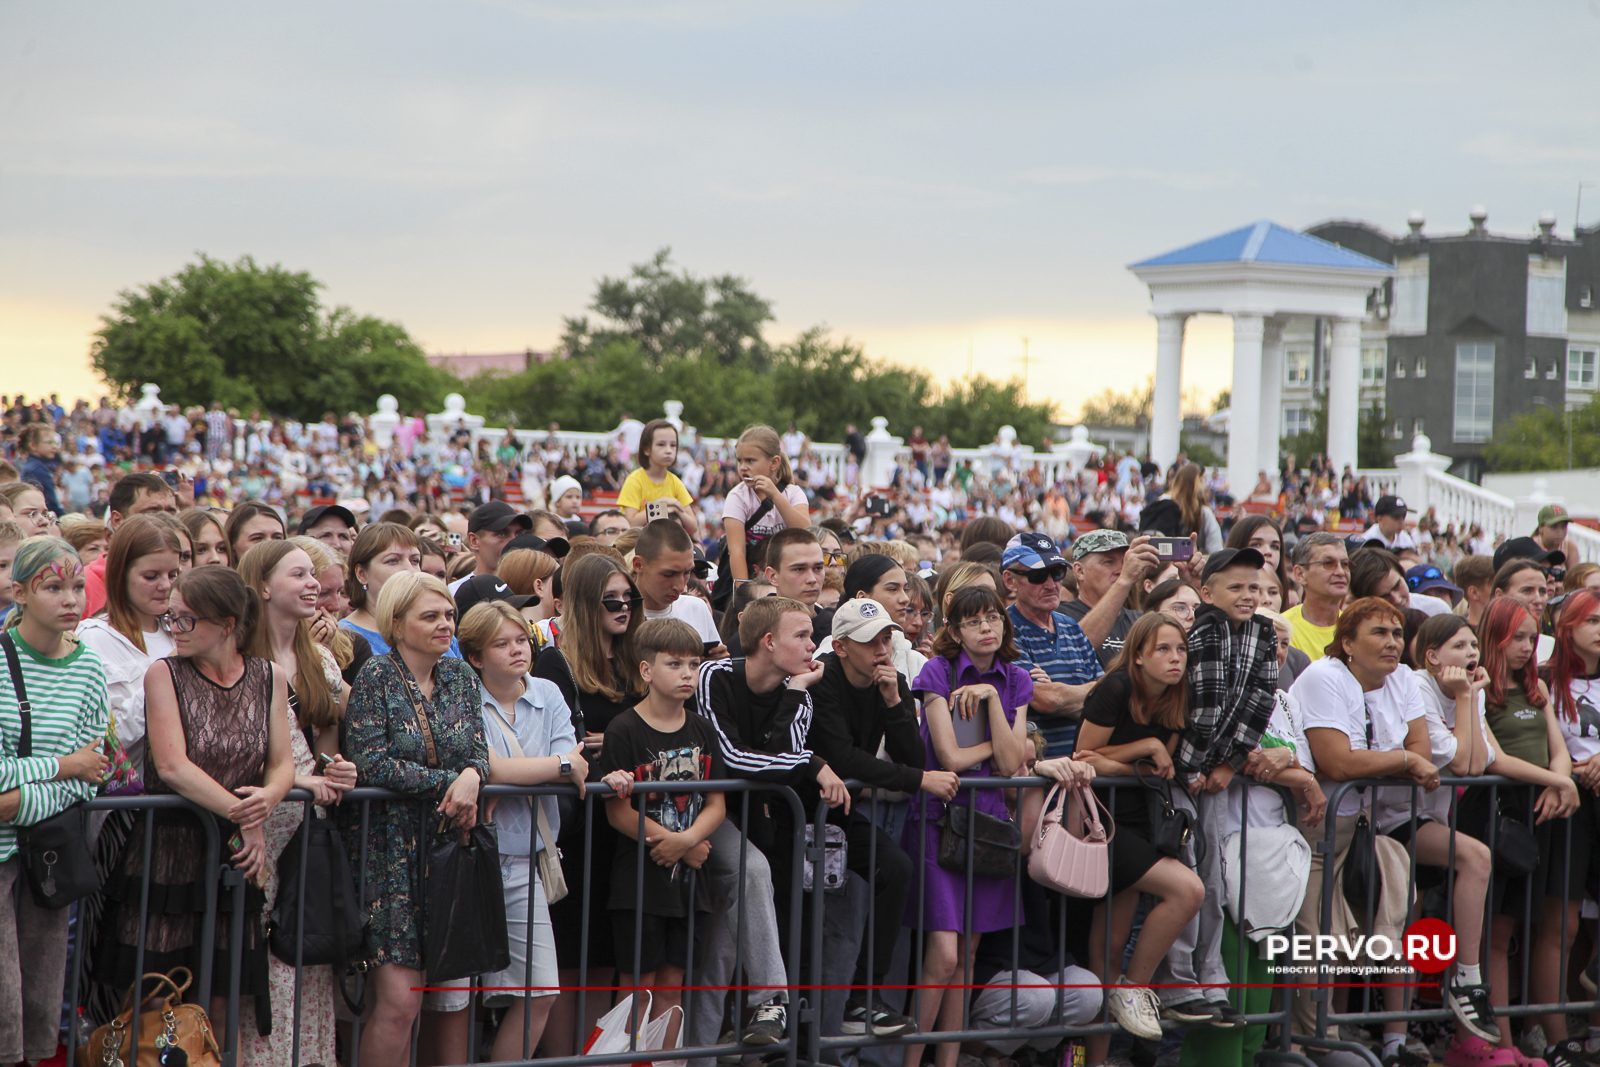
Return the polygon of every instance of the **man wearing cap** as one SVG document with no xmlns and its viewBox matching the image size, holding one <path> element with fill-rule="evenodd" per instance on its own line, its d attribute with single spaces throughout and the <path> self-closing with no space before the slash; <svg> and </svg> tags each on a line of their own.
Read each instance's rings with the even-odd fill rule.
<svg viewBox="0 0 1600 1067">
<path fill-rule="evenodd" d="M 918 728 L 916 704 L 906 678 L 895 668 L 894 641 L 901 629 L 888 609 L 873 599 L 861 598 L 842 602 L 832 619 L 833 651 L 820 656 L 823 674 L 810 688 L 814 709 L 807 745 L 841 776 L 887 792 L 910 794 L 923 790 L 949 801 L 960 784 L 957 774 L 941 770 L 922 770 L 926 754 Z M 845 827 L 847 838 L 847 868 L 868 879 L 872 837 L 876 837 L 875 926 L 870 932 L 875 973 L 867 973 L 867 944 L 861 946 L 851 984 L 857 987 L 885 985 L 908 896 L 914 882 L 912 862 L 891 834 L 871 822 L 872 806 L 867 798 L 858 794 L 848 816 L 838 807 L 829 812 L 829 822 Z M 801 793 L 809 812 L 816 809 L 817 794 Z"/>
<path fill-rule="evenodd" d="M 1570 518 L 1565 508 L 1559 504 L 1551 504 L 1543 507 L 1538 513 L 1537 525 L 1532 537 L 1539 543 L 1541 548 L 1547 551 L 1559 551 L 1565 559 L 1578 559 L 1577 553 L 1567 537 Z"/>
<path fill-rule="evenodd" d="M 1226 999 L 1228 980 L 1222 958 L 1223 909 L 1220 895 L 1222 846 L 1228 787 L 1236 773 L 1246 768 L 1274 709 L 1278 670 L 1276 632 L 1270 620 L 1254 615 L 1261 591 L 1260 574 L 1265 562 L 1261 552 L 1251 548 L 1226 548 L 1209 556 L 1201 573 L 1201 605 L 1188 632 L 1189 720 L 1172 755 L 1176 775 L 1184 776 L 1196 814 L 1199 839 L 1197 873 L 1207 889 L 1201 909 L 1172 945 L 1154 980 L 1169 1017 L 1191 1022 L 1210 1011 L 1212 1026 L 1243 1027 L 1245 1019 Z M 1271 766 L 1251 773 L 1269 782 Z M 1174 789 L 1175 803 L 1186 799 Z"/>
<path fill-rule="evenodd" d="M 340 505 L 334 504 L 314 507 L 308 510 L 302 518 L 297 532 L 301 535 L 308 536 L 339 552 L 341 556 L 348 556 L 354 542 L 358 525 L 353 512 Z"/>
<path fill-rule="evenodd" d="M 1060 589 L 1069 565 L 1048 534 L 1022 533 L 1011 539 L 1002 555 L 1002 577 L 1013 601 L 1008 610 L 1013 626 L 1015 647 L 1021 655 L 1017 664 L 1030 671 L 1035 683 L 1030 709 L 1040 717 L 1040 731 L 1047 740 L 1046 758 L 1073 755 L 1080 711 L 1086 696 L 1103 671 L 1095 650 L 1075 620 L 1061 610 Z"/>
<path fill-rule="evenodd" d="M 1122 649 L 1126 635 L 1140 614 L 1124 607 L 1130 593 L 1145 574 L 1155 572 L 1159 565 L 1158 555 L 1146 536 L 1138 536 L 1131 542 L 1122 532 L 1102 529 L 1092 531 L 1078 538 L 1072 546 L 1072 567 L 1078 584 L 1078 598 L 1060 605 L 1060 610 L 1072 618 L 1095 648 L 1102 666 L 1108 665 Z"/>
<path fill-rule="evenodd" d="M 503 501 L 495 500 L 479 506 L 468 516 L 467 547 L 475 554 L 475 567 L 472 576 L 494 575 L 506 546 L 517 534 L 529 532 L 532 526 L 531 520 Z M 468 580 L 464 577 L 449 586 L 452 595 Z"/>
<path fill-rule="evenodd" d="M 1548 567 L 1564 565 L 1565 557 L 1561 550 L 1544 550 L 1535 538 L 1519 537 L 1507 541 L 1496 550 L 1493 557 L 1495 571 L 1491 599 L 1502 596 L 1509 596 L 1525 604 L 1542 626 L 1549 595 L 1547 581 Z M 1535 654 L 1537 663 L 1544 664 L 1554 652 L 1554 639 L 1550 634 L 1541 632 L 1537 638 Z"/>
<path fill-rule="evenodd" d="M 1405 570 L 1405 582 L 1410 591 L 1410 605 L 1431 615 L 1451 612 L 1456 599 L 1462 595 L 1463 590 L 1446 579 L 1439 567 L 1430 564 L 1422 564 Z"/>
<path fill-rule="evenodd" d="M 1361 535 L 1362 540 L 1369 542 L 1376 540 L 1385 548 L 1397 553 L 1406 549 L 1417 551 L 1418 547 L 1413 537 L 1405 528 L 1405 521 L 1409 508 L 1403 499 L 1392 495 L 1386 495 L 1379 498 L 1373 510 L 1374 524 Z"/>
</svg>

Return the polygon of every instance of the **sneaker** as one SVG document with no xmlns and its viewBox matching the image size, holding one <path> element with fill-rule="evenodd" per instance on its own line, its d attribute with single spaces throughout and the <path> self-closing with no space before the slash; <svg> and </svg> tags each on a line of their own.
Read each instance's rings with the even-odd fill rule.
<svg viewBox="0 0 1600 1067">
<path fill-rule="evenodd" d="M 1491 1044 L 1498 1044 L 1501 1032 L 1490 1002 L 1490 990 L 1487 984 L 1469 985 L 1457 985 L 1453 980 L 1446 982 L 1444 990 L 1446 1003 L 1458 1021 L 1472 1034 Z"/>
<path fill-rule="evenodd" d="M 1454 1040 L 1448 1045 L 1441 1061 L 1447 1067 L 1517 1067 L 1519 1057 L 1514 1049 L 1502 1048 L 1469 1034 Z"/>
<path fill-rule="evenodd" d="M 786 1032 L 786 1006 L 779 1003 L 768 1003 L 757 1008 L 742 1034 L 742 1043 L 750 1045 L 773 1045 L 783 1040 Z"/>
<path fill-rule="evenodd" d="M 1394 1053 L 1383 1057 L 1381 1061 L 1382 1067 L 1429 1067 L 1429 1058 L 1418 1054 L 1402 1044 Z"/>
<path fill-rule="evenodd" d="M 718 1067 L 739 1067 L 743 1060 L 743 1053 L 736 1051 L 720 1054 L 716 1060 Z M 716 1044 L 723 1045 L 734 1045 L 739 1044 L 739 1035 L 731 1029 L 723 1032 Z"/>
<path fill-rule="evenodd" d="M 911 1018 L 896 1012 L 877 995 L 872 995 L 870 1001 L 865 993 L 853 994 L 847 1003 L 841 1027 L 843 1033 L 852 1035 L 871 1034 L 879 1036 L 897 1036 L 916 1032 L 918 1026 Z"/>
<path fill-rule="evenodd" d="M 1107 991 L 1108 1008 L 1114 1021 L 1127 1032 L 1135 1036 L 1157 1041 L 1162 1038 L 1159 1000 L 1150 988 L 1131 984 L 1124 975 L 1118 982 Z"/>
<path fill-rule="evenodd" d="M 1186 1001 L 1161 1007 L 1160 1018 L 1186 1024 L 1200 1024 L 1205 1025 L 1214 1024 L 1218 1017 L 1217 1007 L 1210 1001 L 1204 998 L 1195 998 Z"/>
<path fill-rule="evenodd" d="M 1217 1028 L 1230 1029 L 1241 1028 L 1248 1025 L 1244 1014 L 1227 1002 L 1214 1002 L 1210 1004 L 1217 1014 L 1211 1025 Z"/>
<path fill-rule="evenodd" d="M 1586 1067 L 1585 1051 L 1582 1041 L 1570 1039 L 1545 1048 L 1543 1057 L 1549 1067 Z"/>
</svg>

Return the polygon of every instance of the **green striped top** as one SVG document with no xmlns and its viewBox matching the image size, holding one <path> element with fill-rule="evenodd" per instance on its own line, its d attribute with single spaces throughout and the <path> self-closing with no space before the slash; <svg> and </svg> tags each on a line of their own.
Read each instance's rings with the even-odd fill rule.
<svg viewBox="0 0 1600 1067">
<path fill-rule="evenodd" d="M 109 717 L 105 669 L 99 656 L 85 644 L 77 643 L 65 657 L 49 658 L 37 654 L 14 628 L 9 631 L 16 645 L 25 687 L 31 703 L 32 756 L 23 760 L 17 754 L 21 738 L 21 715 L 11 676 L 0 654 L 0 793 L 20 788 L 21 804 L 14 822 L 0 825 L 0 863 L 11 859 L 16 851 L 16 826 L 29 826 L 59 813 L 73 803 L 93 797 L 97 787 L 77 779 L 53 781 L 61 768 L 56 757 L 71 753 L 105 736 Z"/>
</svg>

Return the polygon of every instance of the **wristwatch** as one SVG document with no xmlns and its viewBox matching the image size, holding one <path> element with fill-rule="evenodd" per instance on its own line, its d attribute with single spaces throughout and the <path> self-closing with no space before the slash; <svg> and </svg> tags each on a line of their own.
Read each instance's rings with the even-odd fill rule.
<svg viewBox="0 0 1600 1067">
<path fill-rule="evenodd" d="M 572 770 L 572 762 L 568 755 L 562 755 L 559 762 L 560 774 L 562 778 L 570 777 Z"/>
</svg>

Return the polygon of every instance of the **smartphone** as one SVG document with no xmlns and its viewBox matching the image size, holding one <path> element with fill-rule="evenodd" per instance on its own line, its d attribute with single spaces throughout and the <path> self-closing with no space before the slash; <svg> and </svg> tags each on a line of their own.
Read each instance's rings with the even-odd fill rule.
<svg viewBox="0 0 1600 1067">
<path fill-rule="evenodd" d="M 661 499 L 646 502 L 645 506 L 647 521 L 656 521 L 662 519 L 667 519 L 671 517 L 668 501 Z"/>
<path fill-rule="evenodd" d="M 864 502 L 864 508 L 867 515 L 886 516 L 890 514 L 890 501 L 885 498 L 872 496 L 867 498 Z"/>
<path fill-rule="evenodd" d="M 178 486 L 180 478 L 179 472 L 169 470 L 162 472 L 161 476 L 168 485 L 175 488 Z"/>
<path fill-rule="evenodd" d="M 445 542 L 447 546 L 458 548 L 462 546 L 463 542 L 463 536 L 457 532 L 448 532 L 445 537 Z"/>
<path fill-rule="evenodd" d="M 1194 551 L 1194 542 L 1188 537 L 1169 537 L 1162 536 L 1151 538 L 1150 543 L 1155 547 L 1161 562 L 1184 561 L 1192 559 Z"/>
<path fill-rule="evenodd" d="M 325 774 L 327 769 L 333 761 L 333 758 L 324 753 L 318 753 L 316 757 L 317 771 L 318 774 Z"/>
</svg>

